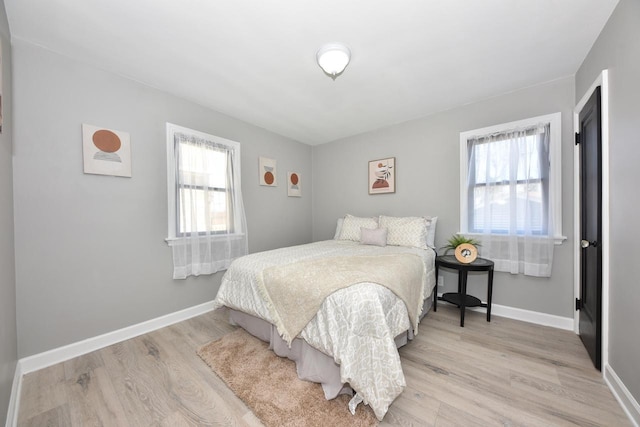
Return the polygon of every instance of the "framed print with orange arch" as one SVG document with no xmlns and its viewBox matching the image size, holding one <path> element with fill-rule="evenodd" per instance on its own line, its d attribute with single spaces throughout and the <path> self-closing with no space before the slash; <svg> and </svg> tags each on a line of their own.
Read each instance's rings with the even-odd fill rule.
<svg viewBox="0 0 640 427">
<path fill-rule="evenodd" d="M 259 157 L 259 169 L 260 185 L 276 187 L 277 185 L 276 160 L 263 157 Z"/>
<path fill-rule="evenodd" d="M 84 173 L 89 174 L 94 174 L 127 177 L 131 177 L 131 161 L 130 138 L 129 133 L 86 124 L 82 124 L 83 146 L 83 151 Z"/>
<path fill-rule="evenodd" d="M 389 158 L 369 161 L 368 172 L 368 176 L 369 194 L 376 194 L 395 193 L 395 188 L 396 184 L 395 179 L 395 157 L 391 157 Z"/>
<path fill-rule="evenodd" d="M 301 177 L 299 173 L 295 172 L 288 172 L 288 178 L 287 189 L 289 197 L 301 197 Z"/>
</svg>

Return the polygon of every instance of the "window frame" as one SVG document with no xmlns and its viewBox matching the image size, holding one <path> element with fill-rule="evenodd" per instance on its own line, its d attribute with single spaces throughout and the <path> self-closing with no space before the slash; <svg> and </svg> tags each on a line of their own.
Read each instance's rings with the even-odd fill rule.
<svg viewBox="0 0 640 427">
<path fill-rule="evenodd" d="M 176 158 L 175 133 L 181 133 L 208 140 L 224 146 L 229 150 L 233 152 L 232 160 L 233 180 L 233 188 L 241 189 L 240 148 L 240 143 L 220 137 L 166 122 L 167 173 L 168 238 L 166 240 L 169 245 L 175 242 L 185 239 L 191 238 L 189 234 L 185 233 L 180 233 L 178 229 L 178 204 L 177 195 L 179 186 L 177 181 Z M 240 207 L 236 205 L 241 202 L 238 197 L 234 197 L 235 205 L 229 207 L 232 211 L 233 219 L 232 232 L 218 232 L 211 235 L 214 237 L 226 238 L 230 236 L 241 236 L 245 233 L 242 227 L 242 221 L 239 215 L 241 211 Z M 198 233 L 204 237 L 205 233 Z"/>
<path fill-rule="evenodd" d="M 562 199 L 561 136 L 561 112 L 495 125 L 463 132 L 460 132 L 460 234 L 481 237 L 482 233 L 469 232 L 469 198 L 468 176 L 470 156 L 468 140 L 479 135 L 484 135 L 509 131 L 514 129 L 532 126 L 542 123 L 550 125 L 550 142 L 549 193 L 549 198 L 554 208 L 553 212 L 554 236 L 545 235 L 540 236 L 553 238 L 555 244 L 561 244 L 566 238 L 562 233 Z M 507 236 L 510 234 L 492 233 L 491 236 Z"/>
</svg>

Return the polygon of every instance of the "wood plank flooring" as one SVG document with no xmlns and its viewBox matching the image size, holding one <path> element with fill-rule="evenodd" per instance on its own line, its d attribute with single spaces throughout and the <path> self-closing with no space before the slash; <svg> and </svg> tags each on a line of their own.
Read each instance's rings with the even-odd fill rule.
<svg viewBox="0 0 640 427">
<path fill-rule="evenodd" d="M 629 421 L 605 384 L 600 373 L 594 369 L 578 337 L 571 332 L 538 326 L 495 316 L 487 323 L 482 313 L 468 311 L 464 328 L 460 328 L 458 309 L 442 303 L 437 313 L 430 312 L 421 324 L 419 336 L 400 350 L 407 387 L 401 396 L 394 402 L 381 425 L 432 426 L 631 426 Z M 18 426 L 261 426 L 260 422 L 195 353 L 199 347 L 233 330 L 226 320 L 225 312 L 212 312 L 24 376 L 20 401 Z"/>
</svg>

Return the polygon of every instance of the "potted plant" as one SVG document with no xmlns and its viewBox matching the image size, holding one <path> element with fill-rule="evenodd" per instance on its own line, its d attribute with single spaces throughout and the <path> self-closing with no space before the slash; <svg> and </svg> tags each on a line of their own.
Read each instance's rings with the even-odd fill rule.
<svg viewBox="0 0 640 427">
<path fill-rule="evenodd" d="M 481 246 L 481 242 L 476 239 L 467 237 L 463 235 L 458 234 L 454 234 L 452 237 L 447 240 L 447 244 L 440 249 L 445 249 L 445 254 L 452 250 L 455 250 L 460 244 L 467 243 L 476 246 Z"/>
</svg>

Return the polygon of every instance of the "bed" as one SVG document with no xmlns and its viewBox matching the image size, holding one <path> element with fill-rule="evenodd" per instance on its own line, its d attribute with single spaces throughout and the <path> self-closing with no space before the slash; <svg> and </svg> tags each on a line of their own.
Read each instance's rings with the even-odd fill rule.
<svg viewBox="0 0 640 427">
<path fill-rule="evenodd" d="M 269 344 L 276 354 L 295 360 L 300 378 L 321 383 L 327 400 L 343 393 L 353 393 L 349 408 L 353 413 L 360 402 L 370 405 L 378 419 L 382 420 L 390 405 L 406 386 L 397 348 L 407 343 L 418 330 L 419 321 L 431 306 L 435 284 L 433 238 L 437 218 L 423 217 L 385 217 L 362 218 L 348 215 L 339 221 L 334 239 L 247 255 L 234 261 L 225 274 L 214 303 L 215 308 L 227 307 L 231 321 Z"/>
</svg>

